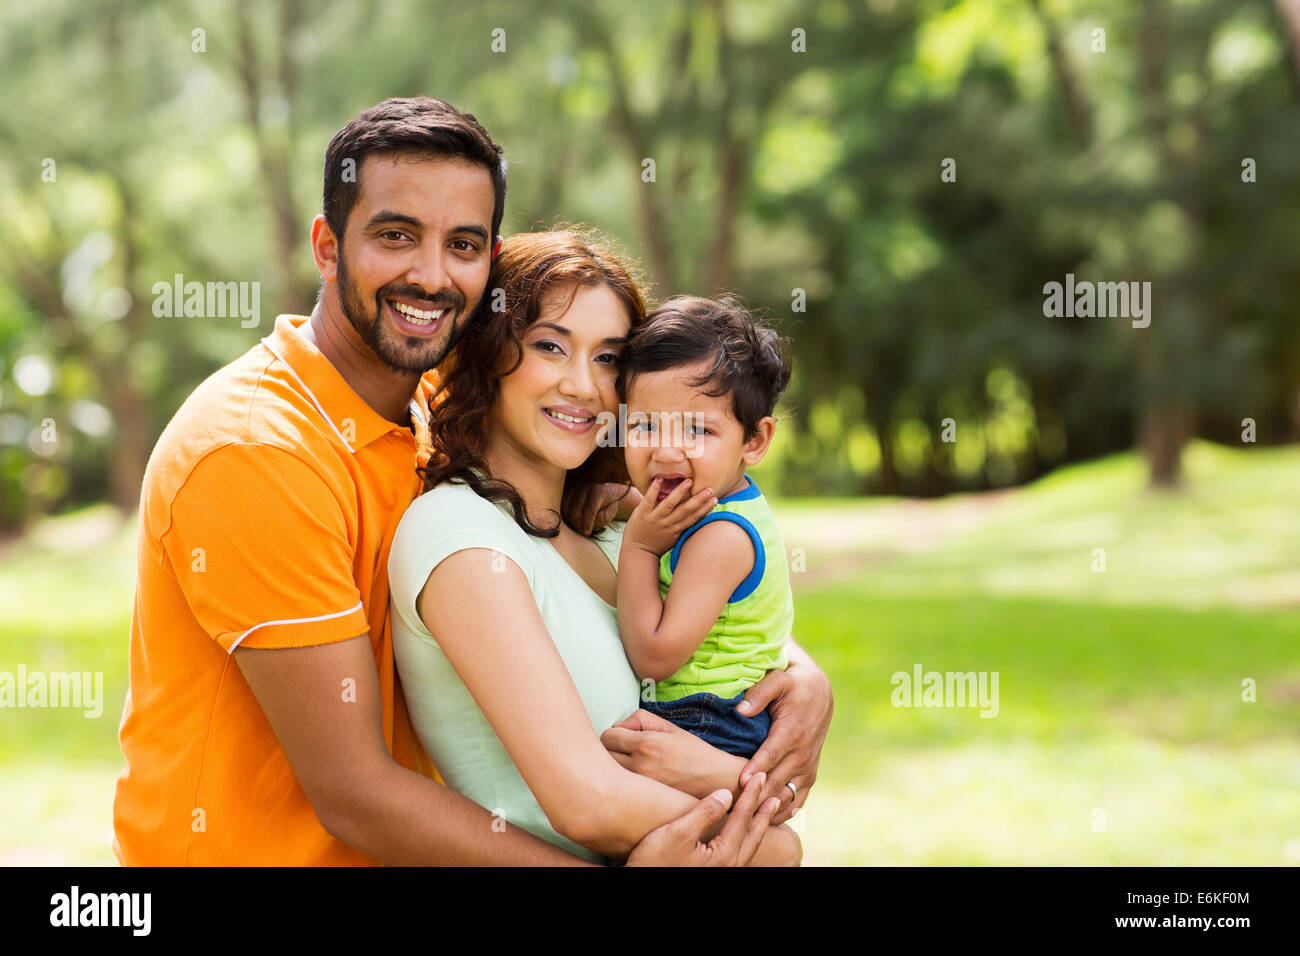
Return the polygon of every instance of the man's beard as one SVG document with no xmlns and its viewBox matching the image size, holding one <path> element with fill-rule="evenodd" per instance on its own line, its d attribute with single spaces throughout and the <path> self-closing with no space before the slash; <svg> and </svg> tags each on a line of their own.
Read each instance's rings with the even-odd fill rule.
<svg viewBox="0 0 1300 956">
<path fill-rule="evenodd" d="M 376 291 L 373 313 L 366 312 L 364 302 L 351 282 L 340 250 L 337 278 L 341 306 L 345 316 L 364 342 L 390 370 L 401 373 L 423 373 L 440 365 L 468 328 L 464 297 L 456 290 L 445 290 L 430 297 L 423 289 L 400 282 L 389 283 Z M 439 346 L 437 338 L 427 339 L 396 334 L 388 330 L 383 319 L 385 299 L 398 296 L 419 299 L 432 303 L 434 307 L 454 310 L 456 323 L 450 327 L 443 344 Z"/>
</svg>

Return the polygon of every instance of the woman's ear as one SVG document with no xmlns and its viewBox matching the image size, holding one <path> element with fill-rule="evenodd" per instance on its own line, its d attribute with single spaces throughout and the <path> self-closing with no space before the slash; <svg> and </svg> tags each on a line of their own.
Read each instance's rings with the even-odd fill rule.
<svg viewBox="0 0 1300 956">
<path fill-rule="evenodd" d="M 754 466 L 761 462 L 769 449 L 774 433 L 776 421 L 772 416 L 766 416 L 757 423 L 755 434 L 744 445 L 743 460 L 747 466 Z"/>
</svg>

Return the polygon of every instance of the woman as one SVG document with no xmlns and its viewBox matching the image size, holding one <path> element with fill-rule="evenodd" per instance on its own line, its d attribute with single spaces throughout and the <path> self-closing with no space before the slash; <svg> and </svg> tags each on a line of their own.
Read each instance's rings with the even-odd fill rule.
<svg viewBox="0 0 1300 956">
<path fill-rule="evenodd" d="M 617 411 L 616 379 L 621 345 L 646 313 L 633 276 L 607 250 L 575 230 L 519 235 L 504 242 L 487 294 L 504 291 L 504 310 L 485 309 L 460 344 L 431 411 L 430 438 L 436 453 L 421 470 L 428 490 L 404 514 L 390 556 L 395 653 L 409 711 L 422 741 L 448 784 L 506 820 L 588 859 L 623 858 L 646 834 L 695 806 L 696 798 L 622 767 L 600 742 L 599 733 L 637 710 L 640 686 L 623 653 L 614 609 L 620 523 L 596 537 L 584 535 L 559 517 L 574 513 L 580 487 L 594 481 L 628 483 L 619 447 L 598 447 L 601 423 Z M 776 827 L 765 835 L 755 863 L 798 863 L 799 843 L 787 827 Z M 713 778 L 734 781 L 739 769 L 731 756 L 715 750 L 707 757 Z"/>
</svg>

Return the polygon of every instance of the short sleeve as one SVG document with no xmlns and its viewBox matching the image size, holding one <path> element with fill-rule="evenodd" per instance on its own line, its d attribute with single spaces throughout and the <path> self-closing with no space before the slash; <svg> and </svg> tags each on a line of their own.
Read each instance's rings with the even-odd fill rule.
<svg viewBox="0 0 1300 956">
<path fill-rule="evenodd" d="M 443 560 L 459 551 L 478 548 L 494 552 L 494 560 L 510 560 L 523 571 L 531 589 L 535 583 L 535 570 L 526 546 L 520 539 L 525 533 L 495 504 L 478 496 L 472 489 L 462 485 L 443 485 L 418 497 L 407 510 L 398 527 L 389 556 L 389 582 L 394 614 L 415 634 L 427 634 L 428 630 L 420 618 L 417 601 L 431 573 Z"/>
<path fill-rule="evenodd" d="M 331 489 L 328 479 L 289 452 L 273 446 L 247 443 L 223 446 L 201 459 L 181 486 L 169 510 L 169 526 L 160 540 L 184 596 L 199 625 L 230 653 L 237 647 L 282 648 L 332 643 L 368 633 L 369 623 L 354 576 L 354 550 L 345 506 Z"/>
</svg>

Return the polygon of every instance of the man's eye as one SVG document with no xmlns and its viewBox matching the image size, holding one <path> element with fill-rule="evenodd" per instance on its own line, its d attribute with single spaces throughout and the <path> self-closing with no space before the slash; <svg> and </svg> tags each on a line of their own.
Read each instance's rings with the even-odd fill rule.
<svg viewBox="0 0 1300 956">
<path fill-rule="evenodd" d="M 390 241 L 398 241 L 408 238 L 405 233 L 395 230 L 388 230 L 381 234 L 381 238 Z"/>
<path fill-rule="evenodd" d="M 452 245 L 457 247 L 462 251 L 471 252 L 476 251 L 477 247 L 472 241 L 463 239 L 453 240 Z"/>
</svg>

